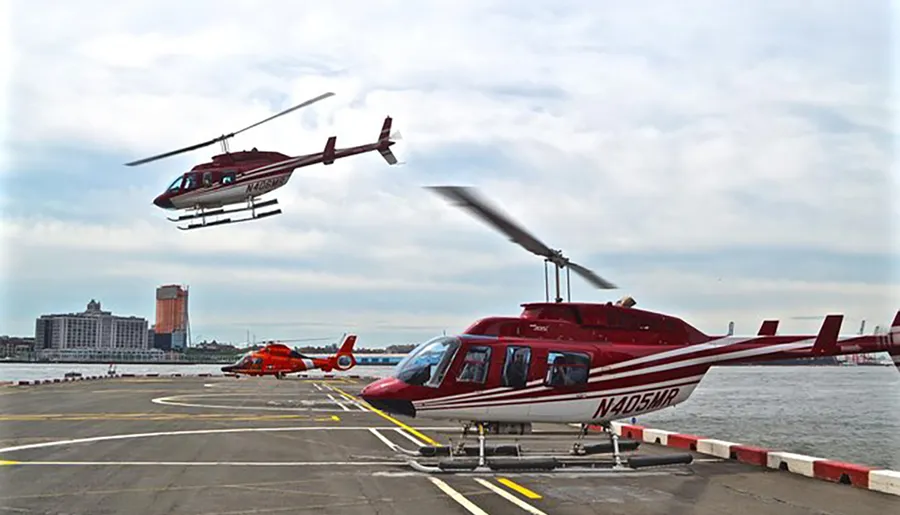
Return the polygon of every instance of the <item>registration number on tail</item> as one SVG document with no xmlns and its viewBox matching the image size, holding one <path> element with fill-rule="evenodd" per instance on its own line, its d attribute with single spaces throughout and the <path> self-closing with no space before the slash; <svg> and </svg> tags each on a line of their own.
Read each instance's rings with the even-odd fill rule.
<svg viewBox="0 0 900 515">
<path fill-rule="evenodd" d="M 649 410 L 656 410 L 670 405 L 680 392 L 680 388 L 675 387 L 651 392 L 628 395 L 606 397 L 602 398 L 593 418 L 603 418 L 609 416 L 621 416 Z"/>
</svg>

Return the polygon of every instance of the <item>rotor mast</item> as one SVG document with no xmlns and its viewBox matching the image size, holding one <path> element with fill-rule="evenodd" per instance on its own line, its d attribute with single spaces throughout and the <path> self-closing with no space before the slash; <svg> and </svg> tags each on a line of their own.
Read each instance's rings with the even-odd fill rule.
<svg viewBox="0 0 900 515">
<path fill-rule="evenodd" d="M 552 263 L 554 267 L 555 281 L 555 302 L 560 303 L 563 301 L 561 294 L 561 279 L 560 275 L 562 266 L 555 261 L 549 258 L 544 258 L 545 280 L 545 298 L 547 302 L 550 302 L 550 297 L 549 280 L 547 267 L 549 263 Z M 570 275 L 568 267 L 565 267 L 566 281 L 566 302 L 571 302 L 571 288 Z"/>
</svg>

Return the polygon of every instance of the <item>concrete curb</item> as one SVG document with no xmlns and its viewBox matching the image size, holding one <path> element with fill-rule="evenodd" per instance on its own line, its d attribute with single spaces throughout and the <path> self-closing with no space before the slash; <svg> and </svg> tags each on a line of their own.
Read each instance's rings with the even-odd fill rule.
<svg viewBox="0 0 900 515">
<path fill-rule="evenodd" d="M 894 495 L 900 496 L 900 472 L 782 451 L 777 451 L 689 434 L 684 434 L 636 425 L 613 422 L 612 427 L 617 435 L 626 438 L 664 446 L 694 451 L 699 453 L 767 468 L 798 474 L 808 477 Z M 600 430 L 597 425 L 590 428 Z"/>
</svg>

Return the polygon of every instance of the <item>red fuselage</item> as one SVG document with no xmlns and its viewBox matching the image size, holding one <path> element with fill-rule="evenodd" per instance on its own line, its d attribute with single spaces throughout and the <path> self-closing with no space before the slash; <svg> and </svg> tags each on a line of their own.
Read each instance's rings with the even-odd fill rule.
<svg viewBox="0 0 900 515">
<path fill-rule="evenodd" d="M 298 168 L 319 164 L 329 165 L 340 159 L 369 152 L 378 151 L 389 164 L 397 164 L 396 159 L 389 148 L 396 143 L 390 140 L 391 117 L 386 117 L 376 142 L 345 148 L 336 148 L 336 137 L 329 138 L 322 152 L 291 157 L 278 152 L 251 150 L 215 155 L 210 162 L 198 165 L 174 180 L 167 190 L 156 197 L 153 202 L 158 207 L 171 210 L 216 208 L 247 201 L 275 190 L 287 184 L 293 171 Z"/>
<path fill-rule="evenodd" d="M 598 423 L 650 413 L 686 401 L 711 366 L 742 362 L 881 351 L 900 354 L 900 312 L 895 320 L 890 334 L 838 338 L 841 318 L 829 317 L 818 335 L 766 336 L 708 336 L 677 317 L 609 304 L 538 303 L 525 305 L 520 317 L 489 317 L 476 322 L 460 335 L 438 337 L 419 346 L 398 365 L 393 376 L 369 384 L 360 394 L 372 406 L 395 414 L 426 418 L 486 422 L 525 423 L 529 422 Z"/>
</svg>

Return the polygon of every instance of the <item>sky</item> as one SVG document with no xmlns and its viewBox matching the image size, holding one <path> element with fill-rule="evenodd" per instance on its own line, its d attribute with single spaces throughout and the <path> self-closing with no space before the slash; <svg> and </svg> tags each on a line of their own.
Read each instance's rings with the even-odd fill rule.
<svg viewBox="0 0 900 515">
<path fill-rule="evenodd" d="M 754 333 L 764 318 L 780 318 L 784 332 L 815 332 L 827 313 L 845 313 L 844 333 L 889 322 L 900 305 L 900 183 L 895 170 L 891 26 L 897 16 L 884 1 L 757 2 L 688 0 L 683 2 L 533 1 L 328 2 L 191 1 L 73 1 L 9 2 L 2 50 L 4 142 L 0 154 L 0 235 L 3 241 L 0 334 L 31 335 L 40 314 L 81 311 L 92 298 L 116 314 L 144 316 L 153 324 L 155 287 L 164 284 L 189 285 L 191 336 L 198 340 L 336 338 L 353 331 L 364 348 L 418 342 L 442 333 L 460 332 L 482 316 L 518 316 L 521 303 L 544 301 L 543 261 L 423 187 L 435 185 L 472 185 L 547 244 L 616 284 L 618 290 L 598 290 L 572 274 L 572 301 L 605 303 L 630 294 L 641 308 L 676 315 L 708 334 L 722 334 L 734 320 L 737 333 Z M 393 148 L 404 165 L 390 167 L 376 153 L 301 169 L 275 194 L 284 214 L 261 221 L 180 232 L 151 201 L 177 177 L 220 151 L 217 145 L 135 168 L 123 163 L 226 134 L 328 90 L 335 96 L 235 137 L 231 150 L 257 148 L 295 155 L 320 151 L 331 134 L 342 147 L 374 141 L 388 114 L 403 137 Z"/>
</svg>

